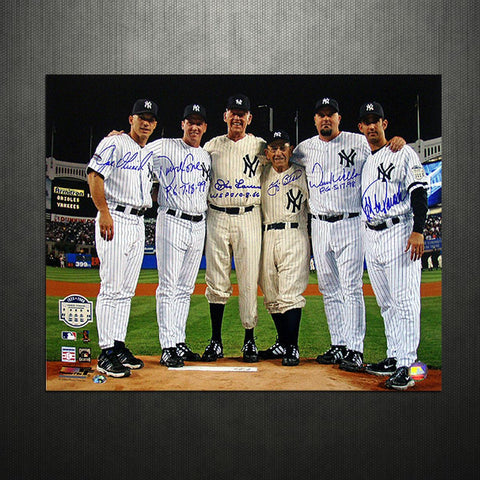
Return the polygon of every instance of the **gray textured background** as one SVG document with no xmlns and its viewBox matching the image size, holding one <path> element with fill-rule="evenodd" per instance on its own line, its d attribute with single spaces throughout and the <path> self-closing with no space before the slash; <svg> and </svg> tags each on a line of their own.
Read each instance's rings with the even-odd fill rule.
<svg viewBox="0 0 480 480">
<path fill-rule="evenodd" d="M 478 224 L 479 170 L 479 6 L 475 1 L 288 1 L 131 1 L 5 1 L 2 12 L 2 78 L 3 186 L 1 193 L 3 216 L 1 297 L 2 371 L 2 472 L 9 478 L 93 478 L 93 471 L 100 478 L 214 478 L 215 471 L 227 479 L 266 478 L 350 478 L 353 470 L 355 478 L 452 478 L 469 478 L 477 463 L 478 443 L 478 309 L 473 304 L 479 290 Z M 444 171 L 443 384 L 442 393 L 244 393 L 157 392 L 145 393 L 45 393 L 44 357 L 45 285 L 44 252 L 44 91 L 46 74 L 438 74 L 442 74 Z"/>
</svg>

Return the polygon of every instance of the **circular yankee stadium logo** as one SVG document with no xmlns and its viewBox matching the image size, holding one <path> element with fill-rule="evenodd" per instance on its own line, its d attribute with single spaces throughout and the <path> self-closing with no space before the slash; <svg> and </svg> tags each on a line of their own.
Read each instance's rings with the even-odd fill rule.
<svg viewBox="0 0 480 480">
<path fill-rule="evenodd" d="M 93 321 L 93 303 L 81 295 L 77 294 L 72 294 L 59 301 L 59 320 L 64 322 L 67 325 L 73 328 L 81 328 Z"/>
</svg>

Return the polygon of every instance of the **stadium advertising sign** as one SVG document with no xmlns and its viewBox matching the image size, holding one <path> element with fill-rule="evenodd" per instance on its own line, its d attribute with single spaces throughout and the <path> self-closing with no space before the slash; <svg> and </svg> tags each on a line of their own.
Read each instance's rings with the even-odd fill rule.
<svg viewBox="0 0 480 480">
<path fill-rule="evenodd" d="M 92 266 L 92 254 L 70 253 L 68 254 L 67 255 L 67 263 L 69 266 L 73 266 L 76 268 L 91 268 Z"/>
<path fill-rule="evenodd" d="M 89 217 L 95 217 L 96 211 L 87 186 L 85 182 L 62 179 L 54 179 L 52 186 L 51 212 L 55 214 Z"/>
</svg>

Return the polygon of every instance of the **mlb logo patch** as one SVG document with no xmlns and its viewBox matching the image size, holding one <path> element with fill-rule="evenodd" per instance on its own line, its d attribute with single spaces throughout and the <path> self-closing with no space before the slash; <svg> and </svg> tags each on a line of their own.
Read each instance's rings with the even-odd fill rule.
<svg viewBox="0 0 480 480">
<path fill-rule="evenodd" d="M 75 341 L 76 339 L 76 332 L 70 331 L 62 331 L 62 339 L 65 340 L 70 340 Z"/>
<path fill-rule="evenodd" d="M 62 346 L 61 353 L 62 362 L 73 363 L 77 362 L 76 361 L 76 351 L 75 347 L 68 347 Z"/>
</svg>

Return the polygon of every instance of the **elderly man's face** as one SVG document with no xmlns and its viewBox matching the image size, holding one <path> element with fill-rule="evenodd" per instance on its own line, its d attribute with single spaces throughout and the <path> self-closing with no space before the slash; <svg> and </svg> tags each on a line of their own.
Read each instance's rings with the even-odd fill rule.
<svg viewBox="0 0 480 480">
<path fill-rule="evenodd" d="M 228 130 L 229 133 L 233 133 L 237 135 L 241 135 L 245 134 L 247 126 L 251 123 L 252 119 L 251 113 L 247 111 L 239 109 L 228 109 L 224 114 L 224 120 L 227 124 Z"/>
<path fill-rule="evenodd" d="M 286 171 L 289 167 L 289 163 L 291 155 L 292 155 L 293 147 L 288 143 L 283 140 L 276 140 L 278 141 L 271 142 L 266 149 L 265 154 L 267 158 L 272 164 L 273 168 L 278 172 Z"/>
</svg>

